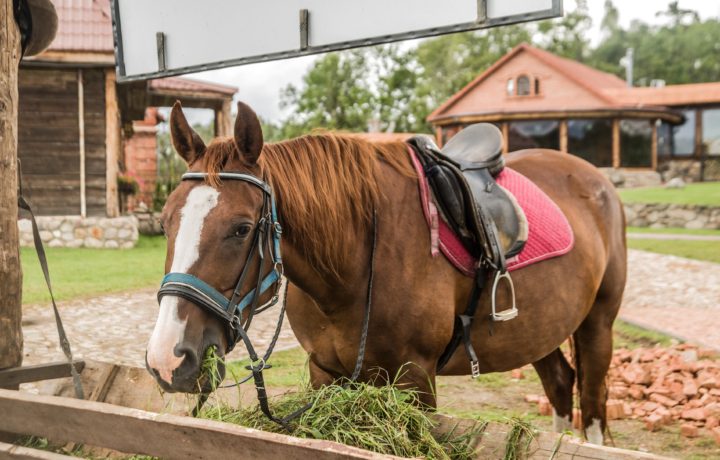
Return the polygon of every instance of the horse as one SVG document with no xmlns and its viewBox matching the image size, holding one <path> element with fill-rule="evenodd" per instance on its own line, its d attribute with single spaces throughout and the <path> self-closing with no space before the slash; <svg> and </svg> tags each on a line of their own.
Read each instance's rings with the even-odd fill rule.
<svg viewBox="0 0 720 460">
<path fill-rule="evenodd" d="M 457 271 L 444 257 L 431 257 L 429 230 L 421 209 L 417 179 L 404 142 L 372 143 L 350 134 L 316 133 L 276 143 L 265 143 L 259 119 L 250 107 L 240 101 L 232 137 L 214 139 L 207 146 L 189 125 L 178 101 L 172 109 L 169 123 L 174 147 L 201 180 L 183 180 L 168 198 L 160 217 L 167 237 L 166 272 L 179 272 L 203 281 L 229 299 L 239 287 L 238 276 L 248 265 L 249 279 L 261 279 L 266 270 L 251 260 L 253 233 L 261 220 L 268 190 L 246 180 L 222 180 L 222 172 L 236 172 L 268 185 L 277 200 L 277 213 L 282 226 L 283 273 L 291 283 L 286 296 L 287 315 L 296 337 L 309 356 L 309 373 L 313 388 L 349 377 L 356 363 L 370 277 L 372 281 L 372 305 L 363 364 L 358 380 L 378 382 L 378 375 L 398 375 L 398 384 L 417 389 L 423 404 L 436 407 L 435 386 L 438 360 L 452 337 L 455 316 L 462 312 L 469 298 L 473 280 Z M 589 441 L 602 445 L 606 428 L 606 376 L 612 356 L 612 327 L 621 303 L 626 277 L 625 216 L 614 186 L 592 165 L 571 154 L 542 149 L 531 149 L 506 154 L 506 165 L 530 179 L 555 202 L 569 220 L 576 242 L 567 254 L 531 265 L 513 273 L 519 316 L 511 321 L 493 323 L 494 333 L 490 336 L 490 296 L 483 291 L 471 335 L 482 373 L 507 371 L 532 363 L 552 405 L 555 431 L 572 430 L 573 388 L 577 383 L 584 435 Z M 183 392 L 207 391 L 207 382 L 199 383 L 202 357 L 209 347 L 215 347 L 221 356 L 234 345 L 221 318 L 187 298 L 165 295 L 146 351 L 146 367 L 164 390 Z M 462 347 L 457 348 L 439 375 L 467 375 L 472 370 Z M 570 337 L 572 346 L 572 367 L 559 347 Z M 260 301 L 266 301 L 272 293 L 265 292 Z"/>
</svg>

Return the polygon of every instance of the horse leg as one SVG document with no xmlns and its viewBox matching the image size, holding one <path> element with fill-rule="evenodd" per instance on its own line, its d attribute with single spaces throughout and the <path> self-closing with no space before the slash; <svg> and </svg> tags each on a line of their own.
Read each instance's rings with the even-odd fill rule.
<svg viewBox="0 0 720 460">
<path fill-rule="evenodd" d="M 565 358 L 560 348 L 558 348 L 543 358 L 533 363 L 533 365 L 540 378 L 547 396 L 553 408 L 553 430 L 558 433 L 573 429 L 572 428 L 573 388 L 575 380 L 575 372 Z"/>
</svg>

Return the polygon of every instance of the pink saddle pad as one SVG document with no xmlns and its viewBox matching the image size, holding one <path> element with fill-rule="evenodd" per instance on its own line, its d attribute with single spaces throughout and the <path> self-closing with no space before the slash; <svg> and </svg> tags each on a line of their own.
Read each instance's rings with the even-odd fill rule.
<svg viewBox="0 0 720 460">
<path fill-rule="evenodd" d="M 574 242 L 573 231 L 567 219 L 558 206 L 538 187 L 526 177 L 506 166 L 496 178 L 496 182 L 509 192 L 513 194 L 527 217 L 529 232 L 528 239 L 522 251 L 514 257 L 508 260 L 508 270 L 513 271 L 535 263 L 565 254 L 572 249 Z M 477 262 L 465 248 L 446 222 L 439 218 L 436 206 L 433 202 L 426 177 L 422 167 L 413 150 L 409 148 L 411 159 L 419 179 L 419 186 L 423 212 L 431 232 L 431 250 L 434 257 L 438 254 L 438 249 L 459 271 L 468 276 L 473 276 Z"/>
</svg>

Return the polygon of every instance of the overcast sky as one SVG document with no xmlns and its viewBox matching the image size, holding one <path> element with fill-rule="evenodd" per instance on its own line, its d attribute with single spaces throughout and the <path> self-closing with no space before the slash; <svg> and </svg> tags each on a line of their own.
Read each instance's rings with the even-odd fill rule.
<svg viewBox="0 0 720 460">
<path fill-rule="evenodd" d="M 283 117 L 283 113 L 279 106 L 279 92 L 290 83 L 299 85 L 302 77 L 316 57 L 307 56 L 301 58 L 235 67 L 188 75 L 188 77 L 231 85 L 240 88 L 235 98 L 247 102 L 259 115 L 268 120 L 277 121 Z M 621 24 L 626 28 L 635 18 L 652 24 L 663 20 L 654 16 L 657 11 L 665 10 L 670 0 L 613 0 L 619 11 Z M 697 10 L 702 18 L 720 17 L 720 0 L 679 0 L 680 8 Z M 599 28 L 604 9 L 604 0 L 587 0 L 593 23 L 591 37 L 592 43 L 597 43 L 600 38 Z M 192 121 L 210 120 L 212 114 L 199 112 L 188 114 Z M 576 7 L 575 0 L 564 0 L 565 11 L 570 11 Z"/>
</svg>

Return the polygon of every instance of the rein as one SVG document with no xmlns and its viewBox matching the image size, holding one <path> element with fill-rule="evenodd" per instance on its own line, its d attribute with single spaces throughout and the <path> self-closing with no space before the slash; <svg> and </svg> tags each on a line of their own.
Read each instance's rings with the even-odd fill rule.
<svg viewBox="0 0 720 460">
<path fill-rule="evenodd" d="M 271 187 L 267 182 L 252 175 L 236 172 L 221 172 L 216 175 L 221 179 L 243 181 L 258 187 L 263 193 L 263 203 L 260 218 L 256 225 L 251 248 L 230 299 L 196 276 L 185 273 L 171 272 L 164 277 L 157 295 L 159 303 L 164 296 L 173 296 L 185 299 L 205 309 L 218 317 L 226 323 L 228 336 L 228 353 L 242 340 L 252 362 L 245 368 L 252 373 L 237 383 L 221 387 L 225 388 L 243 384 L 252 378 L 255 384 L 260 408 L 267 417 L 290 432 L 289 422 L 301 415 L 312 407 L 312 401 L 284 418 L 274 417 L 269 406 L 263 371 L 272 367 L 267 363 L 273 351 L 282 327 L 286 307 L 287 279 L 284 288 L 284 299 L 272 340 L 262 358 L 259 357 L 247 333 L 253 316 L 270 308 L 278 302 L 283 269 L 280 247 L 282 228 L 278 220 L 275 198 Z M 348 384 L 357 381 L 363 366 L 371 311 L 375 253 L 377 242 L 377 213 L 373 211 L 373 235 L 366 300 L 357 360 Z M 243 296 L 242 289 L 256 253 L 258 257 L 258 276 L 254 287 Z M 183 174 L 182 180 L 207 180 L 208 173 L 192 172 Z M 273 286 L 275 290 L 271 300 L 258 307 L 260 296 Z M 203 393 L 191 414 L 196 416 L 208 398 L 209 393 Z M 266 261 L 265 248 L 268 252 L 273 265 L 269 273 L 263 277 Z M 248 317 L 243 325 L 242 318 L 243 311 L 249 307 Z"/>
</svg>

